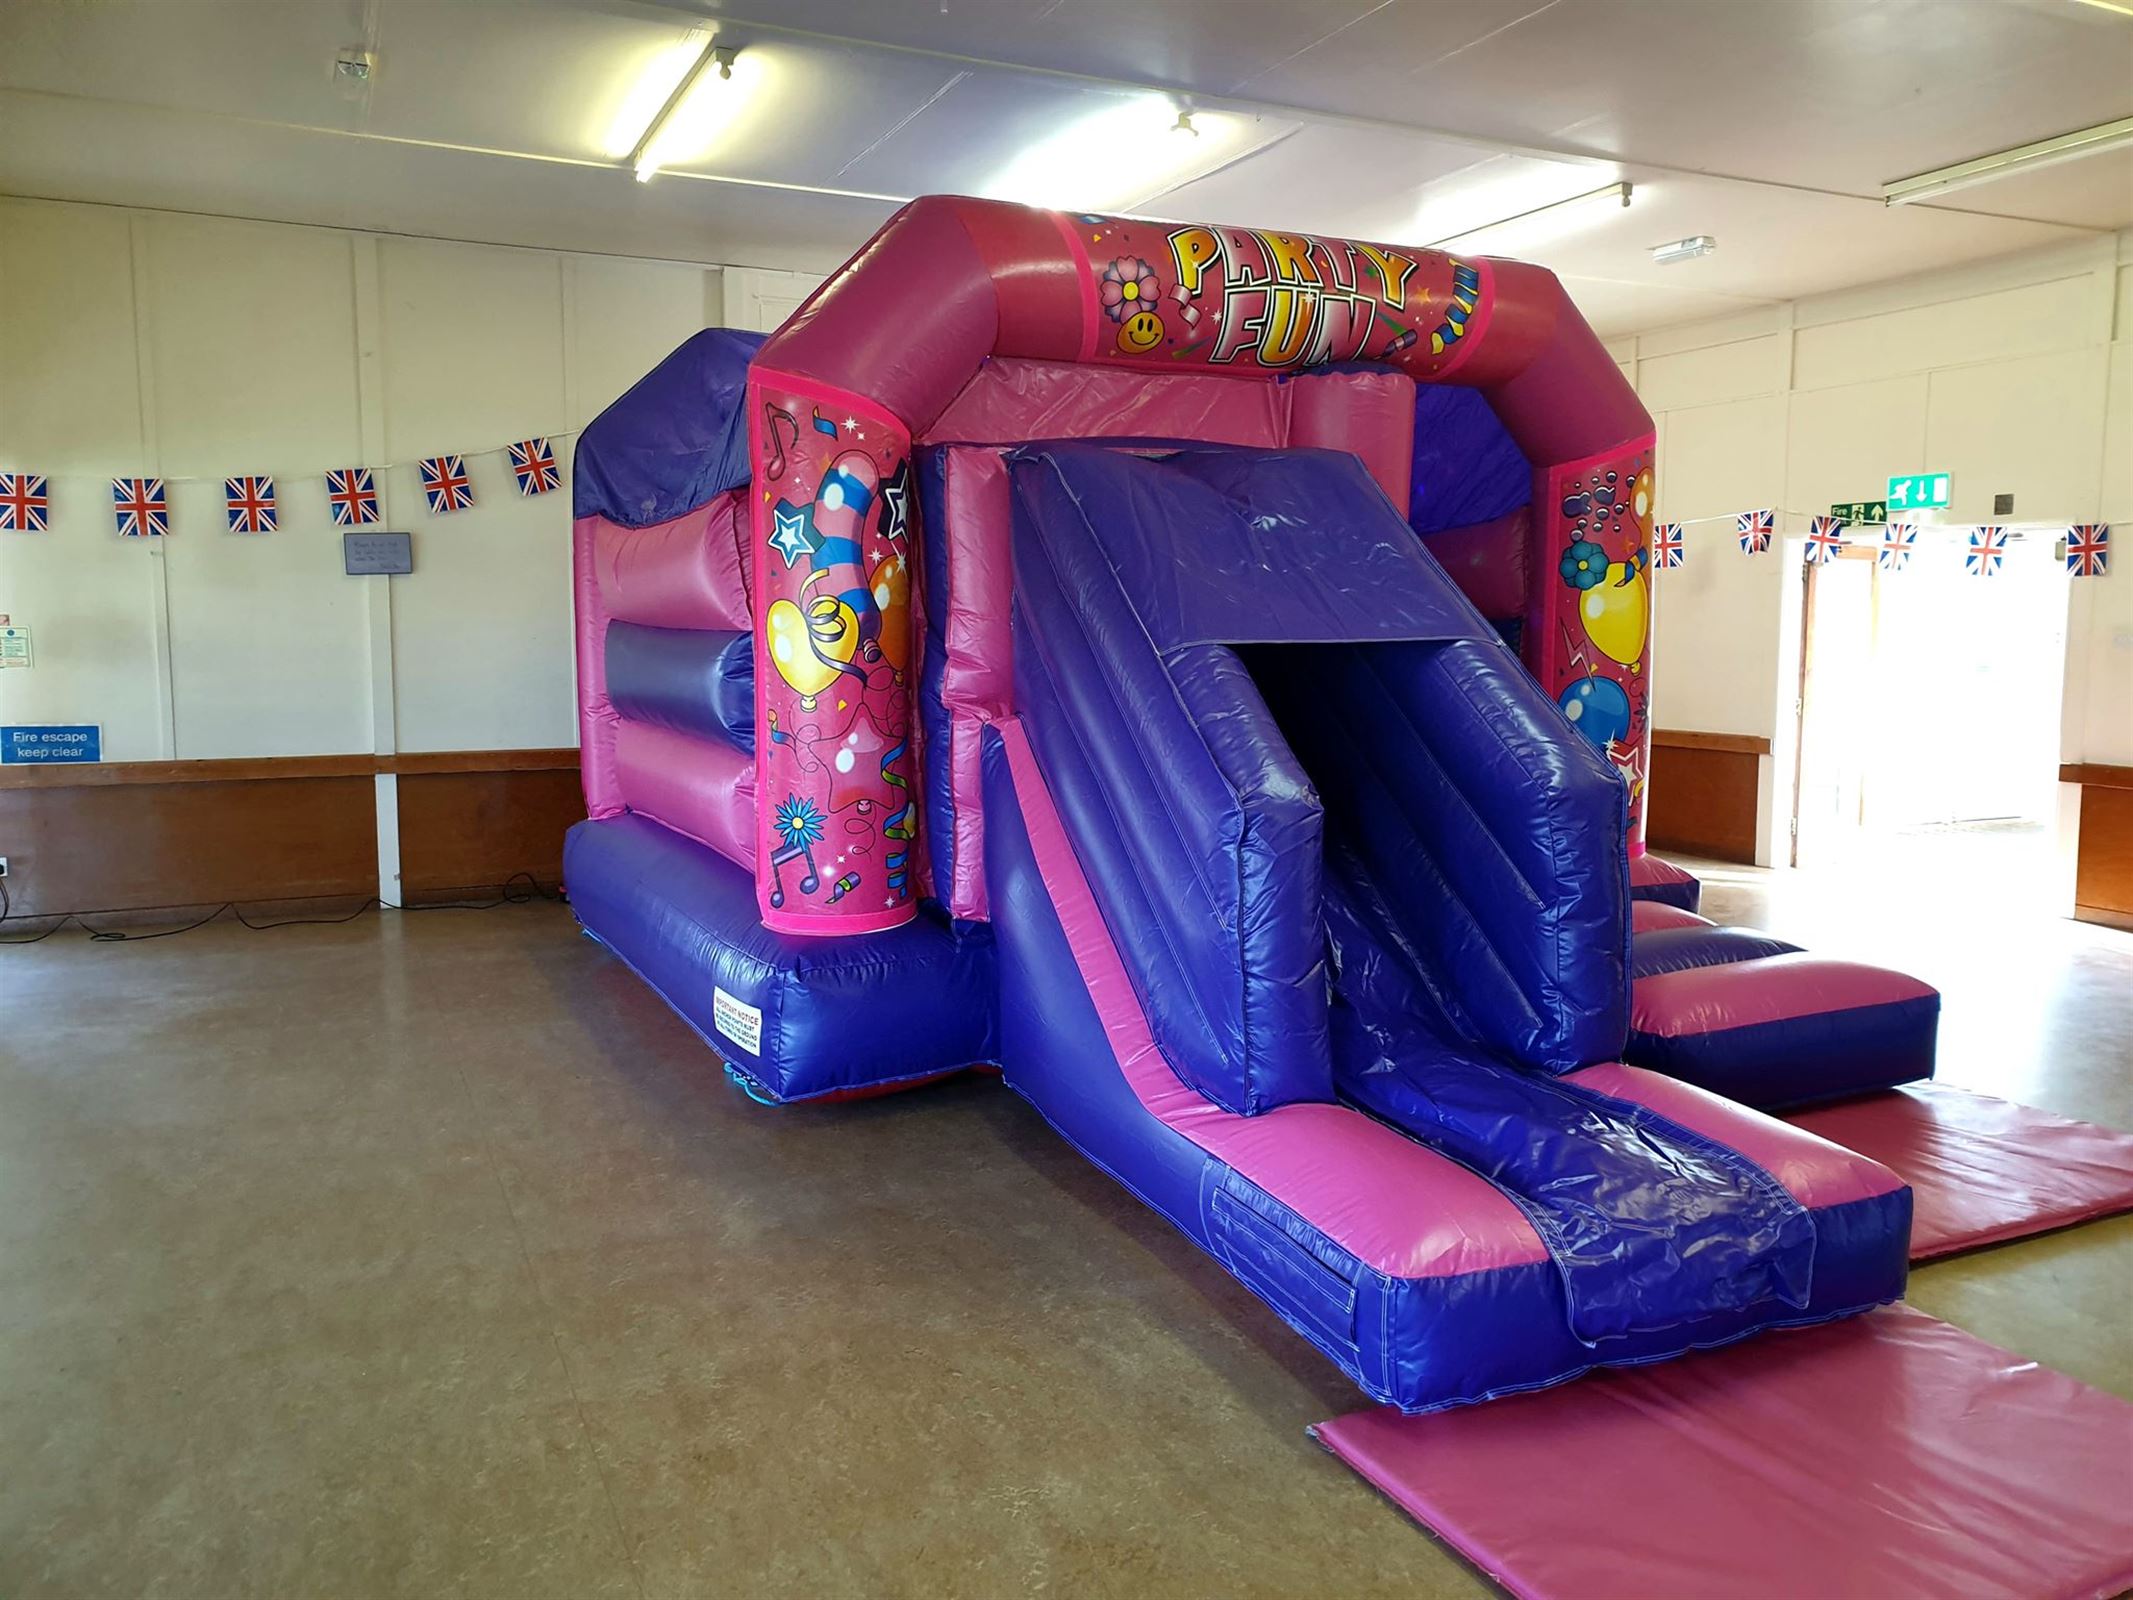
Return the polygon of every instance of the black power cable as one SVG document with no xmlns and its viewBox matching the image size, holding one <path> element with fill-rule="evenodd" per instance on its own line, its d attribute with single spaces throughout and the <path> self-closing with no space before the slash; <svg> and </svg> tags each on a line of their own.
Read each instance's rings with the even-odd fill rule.
<svg viewBox="0 0 2133 1600">
<path fill-rule="evenodd" d="M 246 917 L 243 904 L 228 900 L 194 921 L 146 933 L 96 927 L 85 919 L 90 915 L 109 915 L 128 908 L 108 908 L 87 913 L 57 914 L 49 927 L 24 937 L 0 937 L 0 946 L 36 944 L 72 925 L 79 926 L 92 942 L 144 942 L 194 931 L 229 913 L 242 927 L 260 932 L 295 926 L 334 926 L 351 922 L 374 909 L 402 913 L 462 910 L 477 911 L 544 901 L 560 903 L 567 899 L 559 886 L 552 890 L 531 873 L 521 871 L 497 885 L 449 886 L 439 892 L 454 894 L 484 894 L 492 897 L 480 900 L 458 900 L 396 906 L 373 895 L 342 916 L 292 917 L 256 922 Z M 11 920 L 11 902 L 5 877 L 0 877 L 0 926 Z M 169 909 L 149 906 L 140 910 Z"/>
</svg>

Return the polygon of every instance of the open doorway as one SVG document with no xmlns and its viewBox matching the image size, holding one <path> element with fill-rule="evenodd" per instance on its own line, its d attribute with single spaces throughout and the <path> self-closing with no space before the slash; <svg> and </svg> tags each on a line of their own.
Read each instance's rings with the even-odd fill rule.
<svg viewBox="0 0 2133 1600">
<path fill-rule="evenodd" d="M 1928 901 L 1955 893 L 2026 911 L 2055 915 L 2057 775 L 2067 600 L 2062 564 L 2048 536 L 2014 533 L 1999 571 L 1988 577 L 1966 570 L 1965 530 L 1921 528 L 1917 552 L 1902 570 L 1883 569 L 1871 543 L 1848 549 L 1828 564 L 1803 567 L 1801 666 L 1791 853 L 1793 865 Z"/>
</svg>

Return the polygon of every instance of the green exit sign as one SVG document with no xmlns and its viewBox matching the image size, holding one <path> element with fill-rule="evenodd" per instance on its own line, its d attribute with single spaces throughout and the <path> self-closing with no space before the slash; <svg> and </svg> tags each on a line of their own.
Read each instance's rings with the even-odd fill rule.
<svg viewBox="0 0 2133 1600">
<path fill-rule="evenodd" d="M 1887 521 L 1887 508 L 1885 502 L 1876 500 L 1833 503 L 1830 508 L 1830 515 L 1834 521 L 1850 526 L 1881 525 Z"/>
<path fill-rule="evenodd" d="M 1886 506 L 1890 511 L 1945 508 L 1950 504 L 1951 476 L 1945 473 L 1926 473 L 1888 477 L 1887 483 Z"/>
</svg>

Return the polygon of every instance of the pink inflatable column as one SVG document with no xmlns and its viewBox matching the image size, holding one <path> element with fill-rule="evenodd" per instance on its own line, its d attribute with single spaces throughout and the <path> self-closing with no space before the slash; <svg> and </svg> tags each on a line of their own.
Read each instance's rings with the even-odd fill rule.
<svg viewBox="0 0 2133 1600">
<path fill-rule="evenodd" d="M 766 925 L 786 932 L 847 934 L 894 927 L 916 911 L 916 796 L 914 788 L 910 552 L 914 539 L 909 430 L 888 412 L 859 396 L 794 377 L 758 371 L 750 381 L 751 430 L 756 454 L 753 610 L 757 621 L 757 852 L 759 897 Z"/>
</svg>

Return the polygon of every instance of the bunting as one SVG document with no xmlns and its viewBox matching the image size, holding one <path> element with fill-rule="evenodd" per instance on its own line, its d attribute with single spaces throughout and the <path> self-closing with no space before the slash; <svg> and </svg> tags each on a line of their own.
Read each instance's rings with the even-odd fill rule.
<svg viewBox="0 0 2133 1600">
<path fill-rule="evenodd" d="M 326 477 L 328 499 L 334 526 L 343 528 L 372 526 L 379 521 L 379 503 L 371 469 L 359 467 L 327 472 Z"/>
<path fill-rule="evenodd" d="M 160 478 L 114 478 L 111 485 L 117 529 L 120 535 L 127 538 L 162 537 L 169 533 L 169 510 L 164 480 Z"/>
<path fill-rule="evenodd" d="M 1775 512 L 1771 508 L 1739 512 L 1735 520 L 1740 549 L 1743 553 L 1752 555 L 1766 552 L 1770 547 L 1775 525 Z"/>
<path fill-rule="evenodd" d="M 2074 578 L 2104 577 L 2108 573 L 2110 526 L 2098 524 L 2071 525 L 2067 530 L 2065 551 L 2067 572 Z"/>
<path fill-rule="evenodd" d="M 450 514 L 470 508 L 474 503 L 474 494 L 462 457 L 456 454 L 422 459 L 419 464 L 424 494 L 432 515 Z"/>
<path fill-rule="evenodd" d="M 559 486 L 560 474 L 554 452 L 547 438 L 534 438 L 512 444 L 509 448 L 510 464 L 521 495 L 530 497 L 551 492 Z"/>
<path fill-rule="evenodd" d="M 1806 540 L 1805 555 L 1806 562 L 1811 565 L 1825 564 L 1835 559 L 1847 545 L 1842 530 L 1844 525 L 1832 516 L 1817 516 L 1812 518 Z"/>
<path fill-rule="evenodd" d="M 1892 523 L 1885 526 L 1877 555 L 1877 564 L 1884 571 L 1900 571 L 1907 565 L 1915 549 L 1918 532 L 1913 525 Z"/>
<path fill-rule="evenodd" d="M 1970 530 L 1966 560 L 1966 571 L 1974 575 L 1988 577 L 1998 575 L 2006 553 L 2007 537 L 2005 530 L 1998 526 L 1980 526 Z"/>
<path fill-rule="evenodd" d="M 244 534 L 259 534 L 276 531 L 278 525 L 274 481 L 270 475 L 226 478 L 224 489 L 229 532 Z"/>
<path fill-rule="evenodd" d="M 48 479 L 42 475 L 26 473 L 0 473 L 0 531 L 31 532 L 47 532 L 49 510 Z"/>
<path fill-rule="evenodd" d="M 1663 569 L 1682 567 L 1685 559 L 1682 524 L 1675 522 L 1657 523 L 1653 530 L 1653 553 L 1657 566 Z"/>
</svg>

